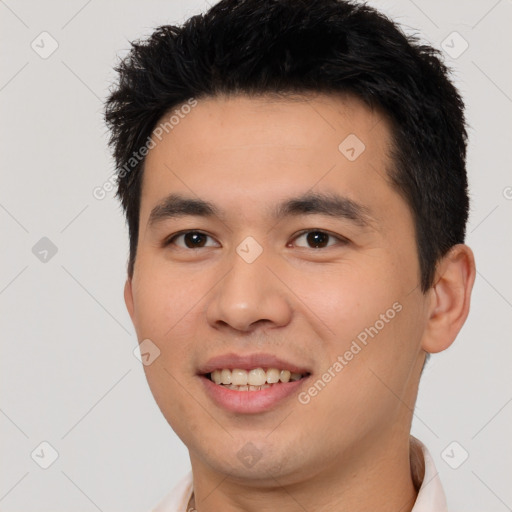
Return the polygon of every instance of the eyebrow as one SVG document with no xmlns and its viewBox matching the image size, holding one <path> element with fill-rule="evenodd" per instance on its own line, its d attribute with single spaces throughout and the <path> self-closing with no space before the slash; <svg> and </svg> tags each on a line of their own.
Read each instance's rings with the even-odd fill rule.
<svg viewBox="0 0 512 512">
<path fill-rule="evenodd" d="M 148 227 L 165 220 L 187 216 L 194 216 L 209 217 L 220 216 L 221 212 L 212 203 L 199 199 L 190 198 L 177 194 L 170 194 L 152 209 L 148 221 Z"/>
<path fill-rule="evenodd" d="M 280 204 L 274 209 L 273 216 L 275 219 L 279 219 L 292 216 L 319 214 L 351 221 L 361 227 L 369 227 L 375 220 L 368 207 L 349 198 L 333 193 L 307 193 L 296 198 L 291 198 Z"/>
<path fill-rule="evenodd" d="M 288 199 L 272 208 L 269 215 L 276 220 L 291 217 L 318 214 L 348 220 L 361 227 L 369 227 L 375 220 L 369 208 L 349 198 L 332 193 L 312 193 L 308 192 L 300 196 Z M 186 197 L 180 194 L 173 193 L 166 197 L 152 209 L 148 222 L 149 227 L 165 220 L 188 216 L 215 217 L 224 218 L 223 212 L 212 203 L 201 199 Z"/>
</svg>

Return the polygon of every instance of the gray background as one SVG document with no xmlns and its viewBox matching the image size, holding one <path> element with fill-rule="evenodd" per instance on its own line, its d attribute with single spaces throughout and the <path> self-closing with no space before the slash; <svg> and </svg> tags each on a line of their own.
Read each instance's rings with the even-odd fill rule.
<svg viewBox="0 0 512 512">
<path fill-rule="evenodd" d="M 1 448 L 0 511 L 148 511 L 189 468 L 187 451 L 165 421 L 152 398 L 140 362 L 132 355 L 137 341 L 122 299 L 128 244 L 122 211 L 110 192 L 103 201 L 93 198 L 93 188 L 102 185 L 113 171 L 102 116 L 102 104 L 114 75 L 115 55 L 125 55 L 129 40 L 148 35 L 158 24 L 179 23 L 208 6 L 204 0 L 143 1 L 55 0 L 50 1 L 0 0 L 0 78 L 1 154 L 0 223 L 2 238 L 0 274 L 1 392 L 0 415 Z M 452 1 L 392 0 L 372 3 L 399 21 L 408 32 L 417 30 L 434 46 L 447 49 L 446 60 L 467 103 L 470 134 L 468 169 L 473 200 L 467 241 L 475 251 L 478 269 L 470 317 L 453 347 L 432 358 L 422 381 L 412 432 L 427 444 L 435 459 L 452 511 L 512 511 L 511 456 L 512 390 L 510 364 L 512 357 L 512 245 L 510 233 L 512 210 L 511 140 L 512 98 L 511 50 L 512 4 L 511 0 Z M 59 456 L 46 470 L 39 466 L 51 462 L 51 449 L 41 443 L 49 442 Z"/>
</svg>

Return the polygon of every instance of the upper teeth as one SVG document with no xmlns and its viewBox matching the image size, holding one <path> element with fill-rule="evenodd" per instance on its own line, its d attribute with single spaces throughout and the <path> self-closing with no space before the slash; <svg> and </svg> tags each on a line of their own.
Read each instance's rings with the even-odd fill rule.
<svg viewBox="0 0 512 512">
<path fill-rule="evenodd" d="M 266 371 L 262 368 L 256 368 L 249 371 L 241 369 L 228 369 L 216 370 L 211 373 L 211 380 L 218 384 L 244 386 L 248 385 L 255 386 L 260 386 L 266 383 L 271 384 L 276 383 L 280 381 L 285 383 L 290 381 L 299 380 L 303 375 L 299 373 L 293 373 L 288 370 L 280 370 L 275 368 L 271 368 Z"/>
</svg>

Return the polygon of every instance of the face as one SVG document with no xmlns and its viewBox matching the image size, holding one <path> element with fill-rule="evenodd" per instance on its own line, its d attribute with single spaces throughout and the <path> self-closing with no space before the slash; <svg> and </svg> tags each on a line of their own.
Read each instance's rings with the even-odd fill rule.
<svg viewBox="0 0 512 512">
<path fill-rule="evenodd" d="M 283 483 L 313 477 L 338 466 L 341 457 L 349 462 L 401 435 L 407 435 L 424 355 L 421 345 L 427 319 L 428 296 L 421 293 L 412 212 L 389 182 L 390 126 L 379 113 L 371 111 L 356 99 L 321 95 L 300 100 L 238 97 L 202 99 L 154 144 L 146 159 L 141 199 L 139 240 L 133 278 L 126 283 L 125 299 L 140 342 L 149 339 L 161 354 L 144 368 L 152 392 L 165 418 L 189 449 L 193 468 L 230 474 L 235 478 L 260 482 L 274 475 Z M 231 389 L 210 379 L 240 382 L 243 387 Z M 248 377 L 254 386 L 265 385 L 244 391 L 243 382 Z M 286 381 L 288 370 L 295 374 L 290 382 L 274 382 L 279 377 Z"/>
</svg>

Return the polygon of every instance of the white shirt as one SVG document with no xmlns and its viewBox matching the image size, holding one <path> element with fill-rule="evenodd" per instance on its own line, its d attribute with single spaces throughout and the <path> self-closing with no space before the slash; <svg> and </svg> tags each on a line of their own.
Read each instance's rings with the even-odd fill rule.
<svg viewBox="0 0 512 512">
<path fill-rule="evenodd" d="M 423 479 L 413 508 L 411 512 L 447 512 L 447 505 L 444 491 L 442 486 L 433 460 L 427 448 L 420 442 L 416 438 L 411 439 L 421 448 L 421 452 L 412 450 L 413 463 L 416 455 L 422 452 L 425 470 Z M 187 512 L 187 506 L 192 495 L 193 489 L 193 480 L 192 473 L 190 470 L 176 485 L 168 495 L 154 508 L 152 512 Z"/>
</svg>

